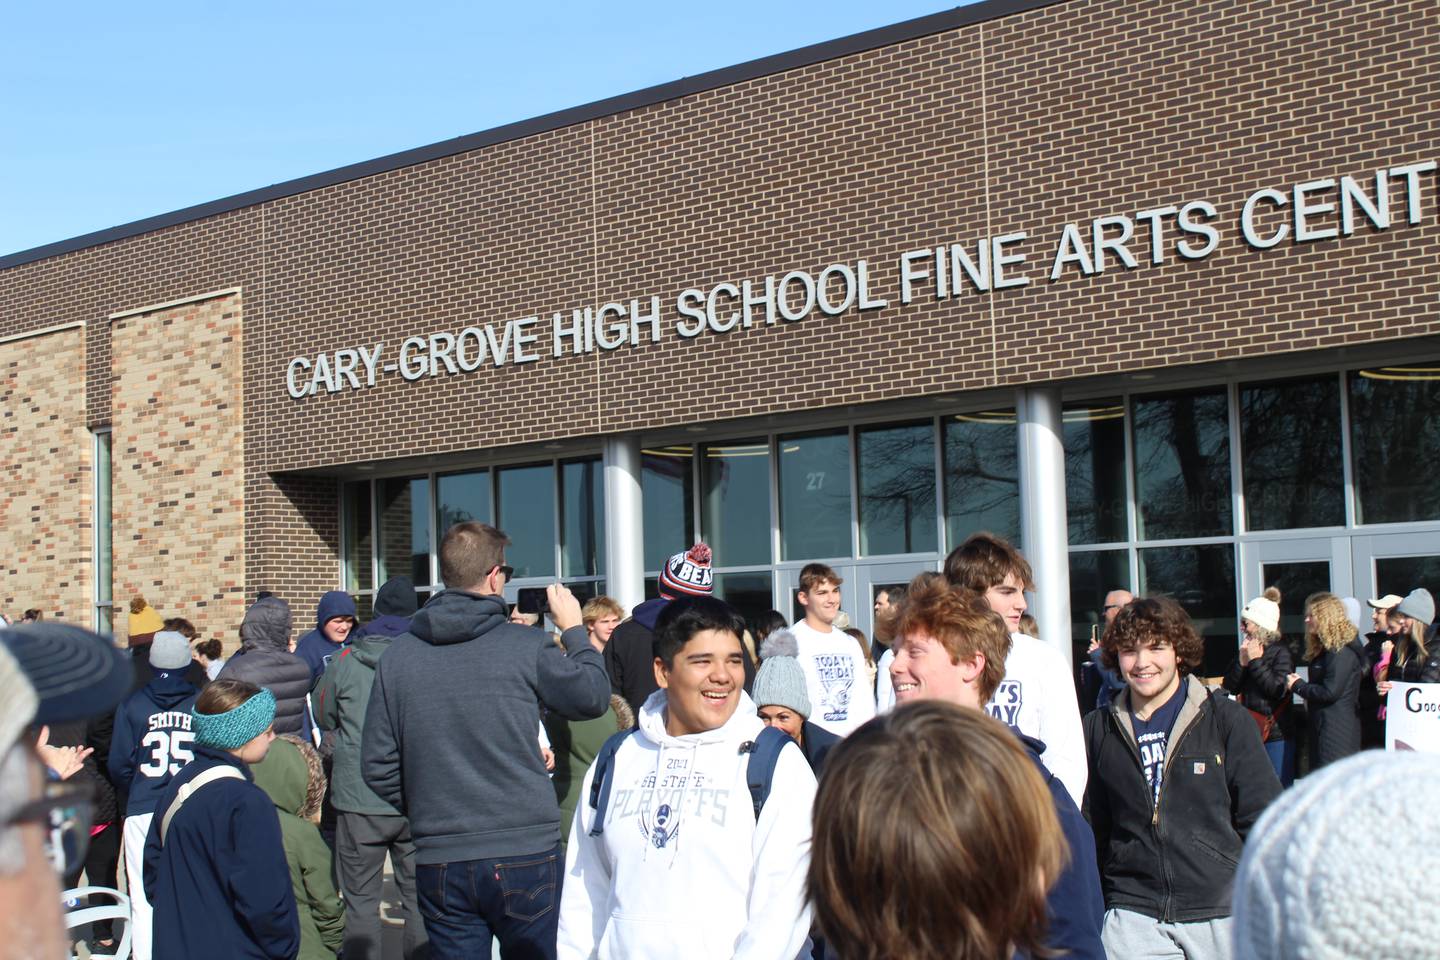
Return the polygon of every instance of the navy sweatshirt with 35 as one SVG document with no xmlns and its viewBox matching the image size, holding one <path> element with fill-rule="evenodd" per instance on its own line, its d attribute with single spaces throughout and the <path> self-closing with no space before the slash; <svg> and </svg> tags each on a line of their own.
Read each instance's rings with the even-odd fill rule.
<svg viewBox="0 0 1440 960">
<path fill-rule="evenodd" d="M 111 781 L 121 790 L 129 790 L 126 816 L 152 812 L 159 797 L 175 774 L 192 759 L 193 737 L 190 711 L 198 692 L 183 670 L 156 673 L 148 683 L 128 696 L 116 710 L 108 764 Z"/>
</svg>

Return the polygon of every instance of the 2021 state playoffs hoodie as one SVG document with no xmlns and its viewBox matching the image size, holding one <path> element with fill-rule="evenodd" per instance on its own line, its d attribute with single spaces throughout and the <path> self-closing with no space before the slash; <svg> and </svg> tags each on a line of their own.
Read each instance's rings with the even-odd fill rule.
<svg viewBox="0 0 1440 960">
<path fill-rule="evenodd" d="M 740 693 L 740 704 L 725 725 L 707 732 L 673 737 L 665 731 L 666 690 L 649 696 L 639 715 L 639 733 L 625 739 L 612 760 L 610 796 L 602 835 L 590 836 L 596 811 L 588 803 L 594 767 L 586 775 L 567 850 L 557 950 L 558 957 L 573 960 L 598 956 L 602 960 L 667 960 L 674 957 L 792 960 L 807 946 L 811 915 L 804 901 L 815 779 L 799 748 L 784 747 L 777 761 L 770 794 L 757 821 L 746 779 L 749 755 L 739 749 L 764 729 L 747 694 Z"/>
</svg>

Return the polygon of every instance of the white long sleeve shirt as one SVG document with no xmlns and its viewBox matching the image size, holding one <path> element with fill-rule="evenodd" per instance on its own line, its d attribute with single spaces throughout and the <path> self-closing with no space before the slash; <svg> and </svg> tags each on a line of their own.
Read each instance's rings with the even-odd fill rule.
<svg viewBox="0 0 1440 960">
<path fill-rule="evenodd" d="M 876 715 L 876 701 L 864 653 L 856 639 L 834 627 L 827 633 L 822 633 L 801 620 L 790 628 L 796 638 L 799 653 L 797 659 L 805 676 L 811 708 L 809 721 L 838 736 L 844 737 Z"/>
<path fill-rule="evenodd" d="M 752 702 L 742 691 L 740 706 L 724 726 L 708 732 L 676 737 L 665 732 L 665 690 L 653 693 L 640 710 L 639 733 L 626 739 L 611 761 L 611 791 L 601 836 L 589 835 L 596 811 L 589 804 L 593 765 L 582 784 L 567 851 L 557 947 L 559 960 L 671 960 L 676 957 L 748 960 L 791 960 L 809 949 L 810 912 L 803 899 L 811 836 L 810 819 L 816 782 L 800 750 L 785 747 L 778 758 L 771 791 L 757 822 L 746 780 L 749 756 L 738 749 L 764 729 Z"/>
<path fill-rule="evenodd" d="M 1063 655 L 1052 646 L 1019 632 L 1011 634 L 1012 646 L 1005 665 L 1005 676 L 986 708 L 991 715 L 1046 744 L 1040 760 L 1064 785 L 1078 806 L 1082 804 L 1088 773 L 1083 732 L 1074 685 Z"/>
</svg>

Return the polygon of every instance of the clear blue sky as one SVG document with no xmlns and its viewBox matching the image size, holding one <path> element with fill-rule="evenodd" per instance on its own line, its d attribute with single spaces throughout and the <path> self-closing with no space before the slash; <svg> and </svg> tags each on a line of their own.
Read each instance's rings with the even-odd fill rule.
<svg viewBox="0 0 1440 960">
<path fill-rule="evenodd" d="M 737 0 L 705 6 L 647 0 L 608 4 L 563 1 L 498 3 L 421 0 L 407 4 L 322 0 L 237 2 L 156 0 L 128 3 L 10 4 L 0 40 L 0 254 L 6 254 L 279 182 L 962 5 L 967 0 Z"/>
</svg>

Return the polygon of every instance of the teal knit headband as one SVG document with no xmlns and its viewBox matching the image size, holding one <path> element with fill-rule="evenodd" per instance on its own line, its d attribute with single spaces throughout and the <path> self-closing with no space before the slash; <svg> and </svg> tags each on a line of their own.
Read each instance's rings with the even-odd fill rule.
<svg viewBox="0 0 1440 960">
<path fill-rule="evenodd" d="M 277 705 L 273 693 L 267 689 L 262 689 L 259 693 L 228 712 L 216 714 L 199 713 L 192 706 L 191 714 L 196 743 L 224 750 L 237 749 L 264 732 L 273 722 Z"/>
</svg>

